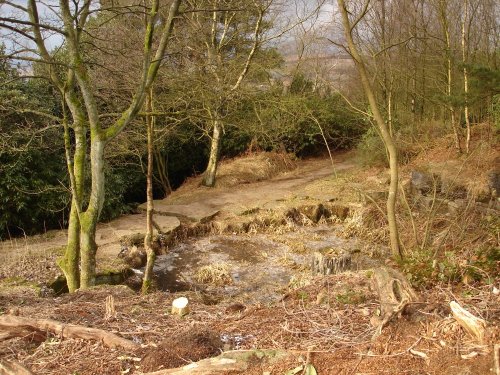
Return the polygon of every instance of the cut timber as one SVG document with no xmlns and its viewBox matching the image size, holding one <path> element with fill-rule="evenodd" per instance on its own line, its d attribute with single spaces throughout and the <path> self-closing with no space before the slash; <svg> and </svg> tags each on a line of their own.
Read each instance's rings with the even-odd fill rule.
<svg viewBox="0 0 500 375">
<path fill-rule="evenodd" d="M 314 252 L 311 263 L 311 267 L 313 275 L 318 274 L 328 275 L 332 274 L 336 274 L 351 269 L 351 253 L 347 251 L 334 249 L 328 248 L 330 249 L 324 249 Z"/>
<path fill-rule="evenodd" d="M 252 350 L 230 351 L 213 358 L 209 358 L 174 369 L 167 369 L 145 374 L 143 375 L 189 375 L 193 374 L 200 375 L 212 375 L 226 373 L 246 373 L 250 362 L 265 359 L 270 360 L 285 356 L 287 353 L 283 351 L 275 350 L 260 350 L 256 349 Z"/>
<path fill-rule="evenodd" d="M 9 315 L 0 316 L 0 329 L 6 331 L 12 332 L 27 330 L 45 332 L 51 332 L 63 338 L 77 338 L 81 339 L 102 341 L 107 347 L 114 348 L 120 347 L 124 349 L 132 351 L 136 350 L 139 346 L 131 341 L 120 337 L 112 333 L 99 329 L 77 325 L 61 323 L 53 320 L 45 319 L 32 319 Z"/>
<path fill-rule="evenodd" d="M 482 345 L 484 341 L 484 337 L 486 326 L 486 322 L 482 319 L 475 316 L 463 308 L 456 302 L 452 301 L 450 305 L 451 310 L 454 317 L 461 326 L 474 338 Z"/>
<path fill-rule="evenodd" d="M 24 366 L 17 362 L 11 361 L 3 361 L 5 362 L 0 362 L 0 375 L 32 375 L 33 373 L 26 368 Z"/>
<path fill-rule="evenodd" d="M 171 314 L 176 315 L 183 316 L 189 313 L 188 299 L 185 297 L 180 297 L 172 301 L 172 309 Z"/>
<path fill-rule="evenodd" d="M 384 327 L 391 321 L 393 317 L 399 314 L 405 307 L 409 303 L 418 301 L 418 296 L 406 279 L 401 273 L 391 268 L 385 267 L 379 267 L 374 270 L 373 280 L 380 299 L 380 314 L 378 327 L 375 336 L 379 335 Z"/>
</svg>

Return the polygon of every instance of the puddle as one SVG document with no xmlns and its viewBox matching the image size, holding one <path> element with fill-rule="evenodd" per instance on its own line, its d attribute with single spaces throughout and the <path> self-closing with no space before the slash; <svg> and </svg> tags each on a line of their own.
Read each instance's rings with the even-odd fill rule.
<svg viewBox="0 0 500 375">
<path fill-rule="evenodd" d="M 271 235 L 262 234 L 248 235 L 225 235 L 211 236 L 187 241 L 172 248 L 169 253 L 158 257 L 154 269 L 157 279 L 159 289 L 171 292 L 178 292 L 188 290 L 202 290 L 219 295 L 223 298 L 237 298 L 247 303 L 270 303 L 278 301 L 293 276 L 302 273 L 309 275 L 311 253 L 318 249 L 330 246 L 334 247 L 353 248 L 357 242 L 350 240 L 345 240 L 336 236 L 332 227 L 323 226 L 299 229 L 299 231 L 282 234 L 279 241 L 271 239 Z M 232 280 L 230 284 L 225 286 L 203 285 L 196 282 L 195 277 L 196 273 L 201 267 L 221 263 L 228 264 Z M 299 253 L 293 252 L 289 246 L 284 244 L 281 240 L 303 241 L 306 251 Z"/>
</svg>

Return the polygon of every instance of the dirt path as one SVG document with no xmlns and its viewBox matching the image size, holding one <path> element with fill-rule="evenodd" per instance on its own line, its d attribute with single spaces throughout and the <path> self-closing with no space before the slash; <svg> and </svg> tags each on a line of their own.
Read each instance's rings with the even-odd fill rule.
<svg viewBox="0 0 500 375">
<path fill-rule="evenodd" d="M 330 191 L 322 191 L 319 195 L 311 197 L 311 193 L 307 191 L 307 186 L 315 181 L 334 176 L 336 172 L 342 171 L 353 167 L 353 163 L 349 161 L 338 162 L 332 165 L 329 159 L 316 159 L 303 162 L 294 170 L 269 180 L 233 187 L 221 189 L 201 189 L 197 193 L 170 197 L 166 199 L 155 201 L 155 211 L 161 215 L 174 216 L 195 221 L 200 221 L 221 211 L 230 212 L 237 215 L 254 208 L 263 208 L 267 209 L 279 207 L 282 201 L 293 199 L 310 197 L 325 200 L 330 199 L 334 194 Z M 145 210 L 145 205 L 140 206 Z"/>
<path fill-rule="evenodd" d="M 307 185 L 315 181 L 334 175 L 334 170 L 329 159 L 314 159 L 299 162 L 297 168 L 290 172 L 285 173 L 273 179 L 230 188 L 216 189 L 201 188 L 189 194 L 174 195 L 168 199 L 155 201 L 155 209 L 159 213 L 155 220 L 159 225 L 162 232 L 168 232 L 180 225 L 179 218 L 194 222 L 203 221 L 221 211 L 239 214 L 249 209 L 257 207 L 266 208 L 276 208 L 284 200 L 307 195 L 306 189 Z M 125 215 L 107 223 L 100 223 L 97 230 L 96 239 L 99 248 L 97 254 L 98 258 L 114 258 L 120 252 L 120 241 L 123 237 L 143 232 L 145 225 L 145 213 Z M 55 249 L 61 249 L 66 243 L 67 230 L 53 230 L 45 234 L 0 242 L 0 253 L 4 259 L 15 258 L 10 260 L 16 261 L 27 253 L 43 256 L 51 253 Z M 353 162 L 339 160 L 334 164 L 335 171 L 345 170 L 352 167 Z M 324 192 L 324 198 L 331 196 L 331 192 Z"/>
</svg>

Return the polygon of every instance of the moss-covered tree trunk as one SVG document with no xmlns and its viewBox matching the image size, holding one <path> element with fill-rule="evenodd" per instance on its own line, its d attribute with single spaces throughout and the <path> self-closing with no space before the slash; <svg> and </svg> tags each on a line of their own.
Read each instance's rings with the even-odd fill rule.
<svg viewBox="0 0 500 375">
<path fill-rule="evenodd" d="M 80 274 L 79 270 L 80 256 L 80 225 L 78 215 L 76 208 L 76 203 L 72 202 L 69 219 L 68 232 L 68 238 L 64 256 L 57 260 L 58 265 L 62 270 L 67 282 L 69 292 L 71 293 L 78 289 L 80 285 Z"/>
<path fill-rule="evenodd" d="M 95 239 L 98 219 L 104 203 L 105 194 L 104 157 L 104 150 L 106 143 L 100 139 L 100 136 L 91 131 L 91 154 L 90 167 L 92 180 L 91 193 L 87 209 L 81 216 L 80 220 L 81 240 L 81 266 L 80 287 L 84 289 L 89 287 L 95 285 L 96 273 L 96 259 L 97 245 Z"/>
<path fill-rule="evenodd" d="M 71 95 L 67 100 L 74 118 L 77 119 L 73 124 L 75 142 L 73 158 L 71 155 L 71 143 L 68 124 L 65 122 L 65 146 L 68 171 L 70 175 L 70 182 L 72 194 L 72 199 L 68 227 L 68 240 L 64 255 L 57 261 L 66 278 L 69 292 L 73 292 L 80 287 L 80 221 L 81 203 L 83 199 L 83 193 L 87 139 L 84 123 L 80 109 L 76 106 L 75 97 Z M 65 121 L 67 120 L 65 115 Z"/>
</svg>

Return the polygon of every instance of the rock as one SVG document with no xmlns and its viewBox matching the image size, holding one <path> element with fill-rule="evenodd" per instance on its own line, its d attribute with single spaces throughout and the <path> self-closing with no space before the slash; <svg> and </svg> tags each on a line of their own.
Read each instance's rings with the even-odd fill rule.
<svg viewBox="0 0 500 375">
<path fill-rule="evenodd" d="M 494 170 L 489 172 L 487 177 L 488 183 L 488 187 L 490 192 L 491 198 L 492 199 L 496 200 L 500 198 L 500 171 L 496 170 Z"/>
<path fill-rule="evenodd" d="M 410 181 L 412 194 L 418 194 L 427 195 L 433 193 L 435 188 L 437 193 L 441 191 L 441 180 L 439 176 L 434 174 L 427 173 L 420 171 L 412 171 Z"/>
<path fill-rule="evenodd" d="M 128 264 L 131 268 L 140 268 L 145 266 L 147 260 L 147 256 L 146 252 L 143 247 L 138 247 L 134 245 L 129 248 L 122 250 L 119 255 L 123 258 L 124 262 Z"/>
</svg>

